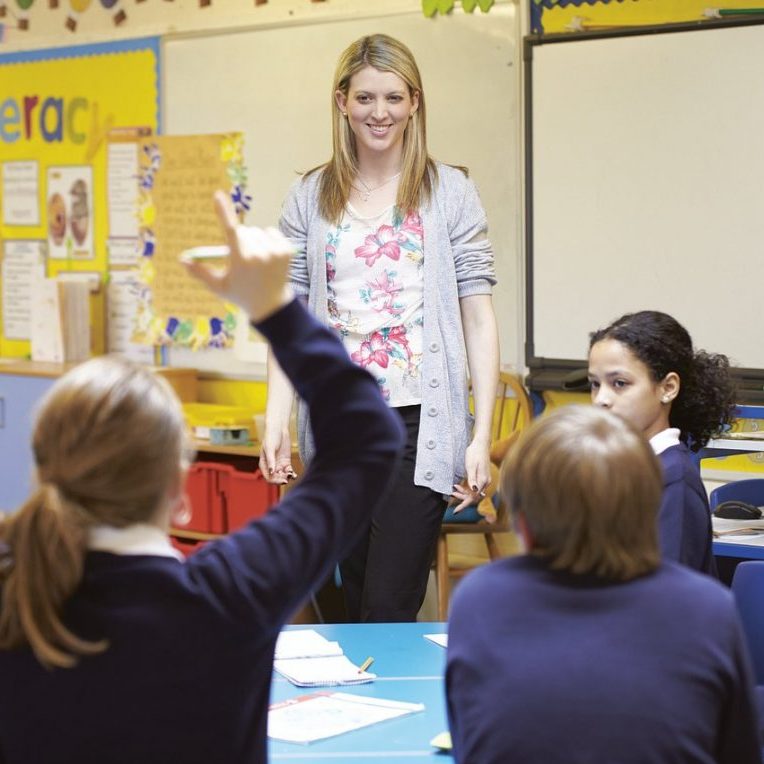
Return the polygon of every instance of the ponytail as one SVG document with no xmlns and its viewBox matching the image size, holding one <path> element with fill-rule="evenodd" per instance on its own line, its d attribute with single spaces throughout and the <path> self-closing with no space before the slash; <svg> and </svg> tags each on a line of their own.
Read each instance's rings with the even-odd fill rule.
<svg viewBox="0 0 764 764">
<path fill-rule="evenodd" d="M 91 642 L 81 639 L 66 627 L 62 620 L 62 611 L 65 603 L 82 581 L 88 522 L 84 510 L 64 497 L 59 489 L 51 483 L 42 483 L 17 512 L 0 524 L 0 650 L 29 646 L 41 664 L 50 668 L 57 667 L 67 668 L 76 665 L 78 656 L 99 653 L 107 648 L 106 641 Z"/>
<path fill-rule="evenodd" d="M 671 407 L 669 420 L 671 425 L 680 429 L 682 438 L 693 451 L 697 451 L 706 445 L 709 439 L 723 429 L 732 419 L 735 405 L 735 388 L 730 373 L 728 357 L 720 354 L 710 354 L 701 350 L 694 353 L 688 372 L 680 380 L 680 392 Z"/>
</svg>

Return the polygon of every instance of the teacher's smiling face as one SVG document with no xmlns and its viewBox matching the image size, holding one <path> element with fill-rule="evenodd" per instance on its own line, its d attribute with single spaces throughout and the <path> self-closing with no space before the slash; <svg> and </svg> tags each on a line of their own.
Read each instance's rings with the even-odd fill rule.
<svg viewBox="0 0 764 764">
<path fill-rule="evenodd" d="M 337 105 L 342 113 L 346 115 L 350 128 L 355 136 L 359 159 L 365 154 L 373 155 L 380 152 L 401 151 L 405 129 L 409 119 L 418 108 L 419 94 L 411 95 L 408 87 L 402 78 L 392 72 L 380 71 L 368 65 L 351 76 L 347 95 L 338 90 L 335 95 Z"/>
</svg>

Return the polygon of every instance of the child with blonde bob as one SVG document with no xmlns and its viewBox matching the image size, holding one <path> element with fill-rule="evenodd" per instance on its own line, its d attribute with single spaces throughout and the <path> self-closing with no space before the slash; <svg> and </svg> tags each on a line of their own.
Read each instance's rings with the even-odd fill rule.
<svg viewBox="0 0 764 764">
<path fill-rule="evenodd" d="M 266 517 L 206 546 L 186 561 L 171 547 L 167 529 L 185 513 L 184 474 L 190 457 L 180 405 L 167 384 L 146 370 L 112 357 L 89 361 L 62 377 L 43 400 L 35 424 L 33 444 L 39 485 L 17 512 L 0 522 L 0 759 L 5 764 L 44 762 L 91 764 L 241 763 L 266 762 L 266 725 L 274 647 L 281 626 L 363 533 L 395 463 L 403 435 L 371 376 L 351 362 L 335 334 L 312 318 L 286 285 L 292 245 L 276 230 L 241 229 L 227 196 L 217 195 L 218 212 L 231 250 L 228 266 L 214 272 L 197 263 L 188 269 L 219 295 L 242 306 L 270 343 L 282 369 L 310 409 L 317 454 L 299 484 Z"/>
<path fill-rule="evenodd" d="M 494 562 L 469 574 L 456 591 L 451 611 L 446 680 L 451 733 L 457 762 L 545 764 L 616 762 L 620 764 L 661 764 L 667 761 L 748 764 L 762 761 L 750 667 L 730 592 L 713 580 L 672 562 L 661 561 L 655 521 L 662 487 L 661 466 L 644 437 L 625 420 L 596 408 L 569 405 L 536 422 L 508 455 L 502 470 L 502 492 L 526 546 L 527 554 Z"/>
</svg>

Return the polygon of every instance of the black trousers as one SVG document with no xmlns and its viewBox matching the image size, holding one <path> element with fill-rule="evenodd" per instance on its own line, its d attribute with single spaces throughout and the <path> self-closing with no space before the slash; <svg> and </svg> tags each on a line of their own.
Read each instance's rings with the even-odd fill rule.
<svg viewBox="0 0 764 764">
<path fill-rule="evenodd" d="M 408 406 L 394 409 L 401 416 L 407 435 L 403 456 L 386 499 L 374 509 L 369 531 L 340 566 L 348 621 L 353 622 L 414 622 L 424 599 L 430 567 L 446 503 L 442 496 L 425 487 L 413 485 L 420 412 L 420 406 Z"/>
</svg>

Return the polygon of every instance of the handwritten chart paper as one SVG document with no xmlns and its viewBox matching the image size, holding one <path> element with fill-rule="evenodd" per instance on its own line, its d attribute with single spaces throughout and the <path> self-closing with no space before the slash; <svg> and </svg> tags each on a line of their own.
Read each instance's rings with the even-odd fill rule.
<svg viewBox="0 0 764 764">
<path fill-rule="evenodd" d="M 2 277 L 3 335 L 10 339 L 29 340 L 31 332 L 31 292 L 34 281 L 45 278 L 45 242 L 32 240 L 4 241 L 4 254 L 1 273 Z"/>
<path fill-rule="evenodd" d="M 129 238 L 136 239 L 138 235 L 138 192 L 137 188 L 138 168 L 138 142 L 111 142 L 108 146 L 108 164 L 107 187 L 109 230 L 110 238 Z"/>
<path fill-rule="evenodd" d="M 37 161 L 15 161 L 2 163 L 2 217 L 4 225 L 13 226 L 37 226 L 40 222 L 39 189 L 39 165 Z"/>
<path fill-rule="evenodd" d="M 142 243 L 140 270 L 142 279 L 149 289 L 150 296 L 139 319 L 139 337 L 153 344 L 176 344 L 194 347 L 224 347 L 232 344 L 236 320 L 233 306 L 226 305 L 186 273 L 178 261 L 182 251 L 196 246 L 225 244 L 213 207 L 212 194 L 219 189 L 228 189 L 236 206 L 242 197 L 242 189 L 245 178 L 241 157 L 241 136 L 235 135 L 166 136 L 143 139 L 139 144 L 140 170 L 140 239 Z"/>
</svg>

